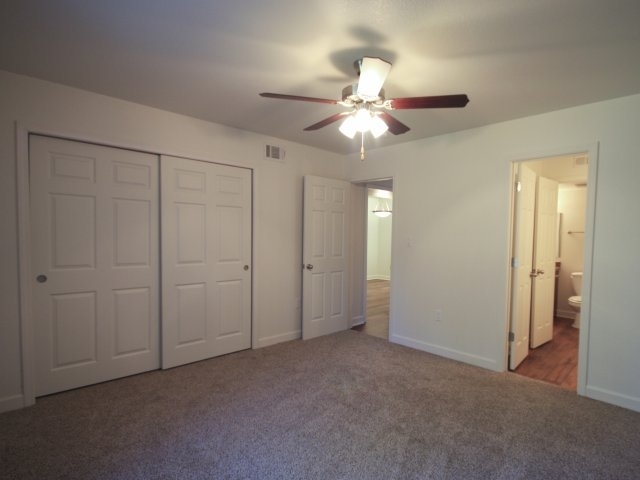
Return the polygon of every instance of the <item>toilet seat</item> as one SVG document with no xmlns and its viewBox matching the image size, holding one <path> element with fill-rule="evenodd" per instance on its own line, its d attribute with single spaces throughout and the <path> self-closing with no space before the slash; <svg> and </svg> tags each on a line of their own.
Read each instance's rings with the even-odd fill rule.
<svg viewBox="0 0 640 480">
<path fill-rule="evenodd" d="M 581 296 L 572 296 L 568 298 L 568 303 L 577 307 L 580 307 L 581 303 Z"/>
</svg>

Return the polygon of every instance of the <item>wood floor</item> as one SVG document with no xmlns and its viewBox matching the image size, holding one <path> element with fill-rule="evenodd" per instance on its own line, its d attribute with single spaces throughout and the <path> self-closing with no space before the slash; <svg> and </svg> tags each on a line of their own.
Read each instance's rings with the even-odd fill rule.
<svg viewBox="0 0 640 480">
<path fill-rule="evenodd" d="M 554 321 L 554 333 L 551 341 L 535 349 L 530 349 L 529 356 L 517 367 L 515 373 L 528 377 L 554 384 L 570 390 L 577 390 L 577 373 L 579 330 L 572 327 L 573 320 L 557 317 Z"/>
<path fill-rule="evenodd" d="M 367 322 L 352 329 L 371 335 L 389 340 L 389 280 L 367 280 Z"/>
<path fill-rule="evenodd" d="M 577 371 L 579 330 L 572 327 L 573 320 L 557 317 L 554 321 L 554 335 L 551 341 L 535 349 L 531 349 L 528 356 L 513 373 L 554 384 L 570 390 L 577 390 Z M 366 334 L 386 339 L 389 337 L 389 281 L 383 280 L 368 280 L 367 285 L 367 323 L 352 328 Z"/>
</svg>

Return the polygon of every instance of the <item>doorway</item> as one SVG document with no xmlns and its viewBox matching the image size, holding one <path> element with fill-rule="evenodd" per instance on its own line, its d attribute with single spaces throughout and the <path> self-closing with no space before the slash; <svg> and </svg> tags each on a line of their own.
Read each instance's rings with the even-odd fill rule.
<svg viewBox="0 0 640 480">
<path fill-rule="evenodd" d="M 591 227 L 587 223 L 587 185 L 589 173 L 589 155 L 585 152 L 573 154 L 519 162 L 516 168 L 518 174 L 514 204 L 512 262 L 510 342 L 509 369 L 514 373 L 557 385 L 573 391 L 577 391 L 580 335 L 579 311 L 569 305 L 568 300 L 582 294 L 573 287 L 572 274 L 591 269 L 585 246 L 585 231 Z M 552 214 L 544 216 L 545 198 L 553 198 Z M 548 335 L 539 335 L 543 328 L 548 321 Z M 544 248 L 551 251 L 554 255 L 545 259 Z M 544 193 L 544 188 L 553 190 L 553 194 Z M 535 188 L 529 196 L 526 188 Z"/>
<path fill-rule="evenodd" d="M 364 323 L 353 327 L 356 331 L 388 340 L 389 336 L 389 317 L 391 270 L 391 243 L 393 200 L 393 183 L 392 178 L 367 182 L 364 185 L 366 193 L 366 218 L 365 227 L 366 231 L 365 240 L 366 273 L 363 280 L 365 284 L 365 308 L 366 314 Z"/>
</svg>

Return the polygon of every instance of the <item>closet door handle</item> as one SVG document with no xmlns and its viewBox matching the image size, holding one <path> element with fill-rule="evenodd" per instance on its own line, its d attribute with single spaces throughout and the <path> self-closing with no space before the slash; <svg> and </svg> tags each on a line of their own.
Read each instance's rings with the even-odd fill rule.
<svg viewBox="0 0 640 480">
<path fill-rule="evenodd" d="M 244 271 L 248 271 L 249 269 L 249 265 L 244 265 L 243 269 Z"/>
<path fill-rule="evenodd" d="M 305 267 L 307 270 L 313 270 L 313 268 L 314 268 L 312 264 L 306 264 Z"/>
</svg>

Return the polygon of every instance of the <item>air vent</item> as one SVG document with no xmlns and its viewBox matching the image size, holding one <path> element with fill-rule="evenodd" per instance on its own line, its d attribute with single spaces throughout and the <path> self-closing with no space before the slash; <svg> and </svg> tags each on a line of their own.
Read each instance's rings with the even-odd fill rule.
<svg viewBox="0 0 640 480">
<path fill-rule="evenodd" d="M 587 165 L 588 163 L 588 159 L 587 155 L 580 155 L 574 157 L 574 165 L 577 166 Z"/>
<path fill-rule="evenodd" d="M 279 161 L 281 162 L 284 161 L 285 155 L 285 151 L 282 147 L 273 145 L 268 145 L 268 143 L 265 147 L 265 158 L 267 159 Z"/>
</svg>

